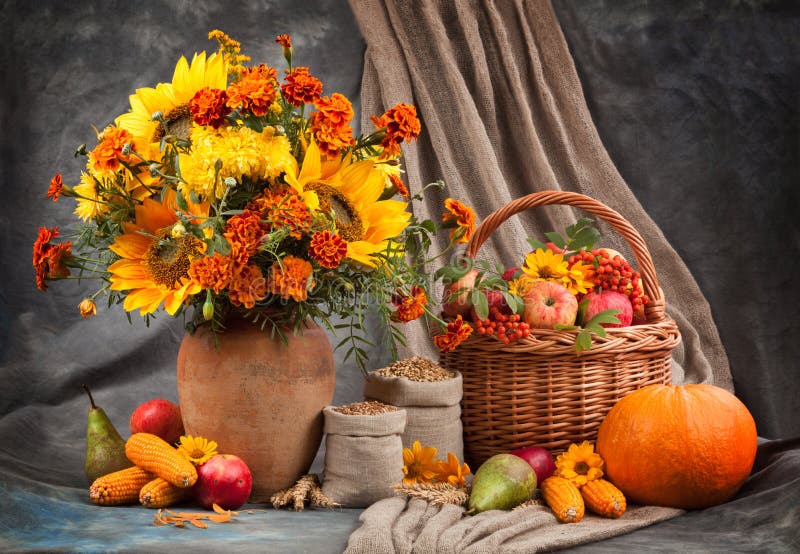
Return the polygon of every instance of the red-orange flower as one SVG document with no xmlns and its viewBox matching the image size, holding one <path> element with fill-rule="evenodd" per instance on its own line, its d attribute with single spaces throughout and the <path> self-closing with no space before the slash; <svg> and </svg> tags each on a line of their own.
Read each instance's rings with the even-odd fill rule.
<svg viewBox="0 0 800 554">
<path fill-rule="evenodd" d="M 230 218 L 226 224 L 226 229 L 223 235 L 229 242 L 233 251 L 232 256 L 237 265 L 243 265 L 248 262 L 249 257 L 255 255 L 260 244 L 260 240 L 267 232 L 266 225 L 262 223 L 260 214 L 245 209 L 242 214 L 237 214 Z"/>
<path fill-rule="evenodd" d="M 32 264 L 36 273 L 37 287 L 43 291 L 47 290 L 46 279 L 66 277 L 71 275 L 66 263 L 72 254 L 70 242 L 54 245 L 49 242 L 60 235 L 58 227 L 50 228 L 40 227 L 37 238 L 33 246 Z"/>
<path fill-rule="evenodd" d="M 99 137 L 99 143 L 89 155 L 89 164 L 94 171 L 103 172 L 116 172 L 120 166 L 120 161 L 128 161 L 128 156 L 123 155 L 122 151 L 125 144 L 132 143 L 133 138 L 130 132 L 124 129 L 110 125 L 104 130 Z"/>
<path fill-rule="evenodd" d="M 315 284 L 312 276 L 313 268 L 309 261 L 288 254 L 278 262 L 271 265 L 268 283 L 268 290 L 271 294 L 278 295 L 285 300 L 290 298 L 298 302 L 307 300 L 308 294 L 308 289 Z"/>
<path fill-rule="evenodd" d="M 229 86 L 227 91 L 228 97 L 227 105 L 232 108 L 240 108 L 242 112 L 249 112 L 257 116 L 262 116 L 266 115 L 277 96 L 276 88 L 277 84 L 277 70 L 262 64 L 255 67 L 244 69 L 239 80 Z"/>
<path fill-rule="evenodd" d="M 227 287 L 233 276 L 233 260 L 228 256 L 224 256 L 217 252 L 212 256 L 206 256 L 192 260 L 188 272 L 189 277 L 199 286 L 204 289 L 212 289 L 216 294 Z"/>
<path fill-rule="evenodd" d="M 394 186 L 398 194 L 405 198 L 409 198 L 410 194 L 408 189 L 405 184 L 399 176 L 390 173 L 389 178 L 391 182 Z"/>
<path fill-rule="evenodd" d="M 450 240 L 459 243 L 465 243 L 469 241 L 474 231 L 476 217 L 473 210 L 459 201 L 451 198 L 447 198 L 444 203 L 445 207 L 448 211 L 442 214 L 442 218 L 447 227 L 452 227 L 450 234 Z"/>
<path fill-rule="evenodd" d="M 41 264 L 45 259 L 47 255 L 47 251 L 53 246 L 48 243 L 60 235 L 59 227 L 48 228 L 46 227 L 39 227 L 38 234 L 33 246 L 33 253 L 32 262 L 34 266 Z"/>
<path fill-rule="evenodd" d="M 323 267 L 332 269 L 338 267 L 347 253 L 347 241 L 337 234 L 332 234 L 327 229 L 313 234 L 309 248 L 309 255 L 319 263 Z"/>
<path fill-rule="evenodd" d="M 54 278 L 62 278 L 70 275 L 70 271 L 65 262 L 72 256 L 72 242 L 68 242 L 54 245 L 49 249 L 47 256 L 48 276 Z"/>
<path fill-rule="evenodd" d="M 391 108 L 379 118 L 373 116 L 372 120 L 378 129 L 386 128 L 382 146 L 384 149 L 383 157 L 392 157 L 400 154 L 400 144 L 404 141 L 409 142 L 418 137 L 421 130 L 421 124 L 417 114 L 416 106 L 399 103 Z"/>
<path fill-rule="evenodd" d="M 469 337 L 472 331 L 472 327 L 467 323 L 463 321 L 460 315 L 453 321 L 447 324 L 445 333 L 438 335 L 433 338 L 435 344 L 441 352 L 449 352 L 455 349 L 461 343 Z"/>
<path fill-rule="evenodd" d="M 427 295 L 422 287 L 416 285 L 411 288 L 410 294 L 405 294 L 403 291 L 399 290 L 392 296 L 392 302 L 398 309 L 392 314 L 391 319 L 395 321 L 408 322 L 416 319 L 420 317 L 424 314 L 424 308 L 427 303 Z"/>
<path fill-rule="evenodd" d="M 318 111 L 311 114 L 311 130 L 314 134 L 319 148 L 329 156 L 335 156 L 343 149 L 355 144 L 352 129 L 349 124 L 354 115 L 352 105 L 346 97 L 339 93 L 335 93 L 329 97 L 325 96 L 318 99 L 314 104 Z"/>
<path fill-rule="evenodd" d="M 232 111 L 231 107 L 227 105 L 228 96 L 225 90 L 215 88 L 205 87 L 196 92 L 190 101 L 189 106 L 194 122 L 199 125 L 210 126 L 216 129 L 225 124 L 227 115 Z"/>
<path fill-rule="evenodd" d="M 287 187 L 266 190 L 261 194 L 255 196 L 247 206 L 248 209 L 258 212 L 266 223 L 266 228 L 270 230 L 277 229 L 286 229 L 292 237 L 299 239 L 309 230 L 312 220 L 312 216 L 307 206 L 294 190 Z"/>
<path fill-rule="evenodd" d="M 57 201 L 60 195 L 63 188 L 63 184 L 62 175 L 58 172 L 51 180 L 49 188 L 47 192 L 47 197 L 53 201 Z"/>
<path fill-rule="evenodd" d="M 234 306 L 243 306 L 248 309 L 254 308 L 255 302 L 263 299 L 266 295 L 266 281 L 259 267 L 251 264 L 242 267 L 234 273 L 228 287 L 229 299 Z"/>
<path fill-rule="evenodd" d="M 308 67 L 295 67 L 287 76 L 281 88 L 283 95 L 287 102 L 297 107 L 307 104 L 312 104 L 319 100 L 323 89 L 322 82 L 314 76 L 310 75 Z"/>
<path fill-rule="evenodd" d="M 290 48 L 292 47 L 291 40 L 291 36 L 288 34 L 281 34 L 276 37 L 276 42 L 285 48 Z"/>
</svg>

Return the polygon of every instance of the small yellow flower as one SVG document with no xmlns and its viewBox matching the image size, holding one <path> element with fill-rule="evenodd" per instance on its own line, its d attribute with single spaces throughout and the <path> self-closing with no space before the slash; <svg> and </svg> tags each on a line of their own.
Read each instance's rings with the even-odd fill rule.
<svg viewBox="0 0 800 554">
<path fill-rule="evenodd" d="M 403 459 L 404 463 L 403 472 L 405 476 L 402 484 L 411 485 L 418 483 L 427 483 L 432 481 L 436 475 L 437 471 L 437 464 L 434 460 L 437 453 L 437 448 L 427 446 L 423 447 L 419 441 L 415 441 L 411 449 L 403 448 Z"/>
<path fill-rule="evenodd" d="M 557 457 L 555 474 L 571 481 L 579 487 L 590 481 L 597 479 L 603 476 L 603 469 L 604 462 L 600 455 L 594 452 L 594 445 L 584 440 L 580 445 L 575 444 L 571 444 L 566 452 L 561 454 Z"/>
<path fill-rule="evenodd" d="M 448 461 L 438 461 L 436 479 L 441 482 L 451 484 L 458 487 L 462 487 L 466 485 L 466 477 L 471 471 L 467 463 L 461 464 L 456 456 L 452 453 L 448 453 Z"/>
<path fill-rule="evenodd" d="M 584 294 L 591 290 L 594 286 L 591 276 L 593 272 L 593 267 L 585 265 L 579 261 L 570 266 L 565 274 L 562 278 L 562 283 L 572 294 Z"/>
<path fill-rule="evenodd" d="M 535 279 L 559 281 L 568 273 L 568 262 L 563 259 L 563 255 L 554 253 L 548 249 L 540 249 L 533 251 L 527 255 L 522 270 L 529 276 Z"/>
<path fill-rule="evenodd" d="M 536 281 L 527 275 L 524 274 L 517 278 L 508 282 L 508 293 L 521 297 L 524 297 L 532 288 Z"/>
<path fill-rule="evenodd" d="M 196 465 L 200 465 L 204 463 L 217 453 L 217 443 L 201 437 L 194 437 L 190 436 L 181 436 L 178 448 L 179 453 Z"/>
<path fill-rule="evenodd" d="M 89 298 L 84 298 L 78 306 L 80 313 L 83 318 L 89 318 L 97 314 L 97 307 L 93 300 Z"/>
</svg>

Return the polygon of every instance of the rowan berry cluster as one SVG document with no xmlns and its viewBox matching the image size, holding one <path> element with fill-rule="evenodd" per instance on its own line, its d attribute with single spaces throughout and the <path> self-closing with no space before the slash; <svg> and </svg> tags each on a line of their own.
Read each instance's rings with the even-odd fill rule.
<svg viewBox="0 0 800 554">
<path fill-rule="evenodd" d="M 521 320 L 521 315 L 511 314 L 513 315 L 504 314 L 500 309 L 493 307 L 490 311 L 489 317 L 483 320 L 479 319 L 476 322 L 476 329 L 479 334 L 494 337 L 506 344 L 516 341 L 529 335 L 530 331 L 530 326 L 525 322 Z"/>
<path fill-rule="evenodd" d="M 584 251 L 571 256 L 568 261 L 570 266 L 579 261 L 594 267 L 591 279 L 595 286 L 601 289 L 619 292 L 628 296 L 632 304 L 634 311 L 640 310 L 644 305 L 648 303 L 649 299 L 644 293 L 639 272 L 634 270 L 621 256 L 615 255 L 610 259 L 603 249 L 597 249 L 590 252 Z"/>
</svg>

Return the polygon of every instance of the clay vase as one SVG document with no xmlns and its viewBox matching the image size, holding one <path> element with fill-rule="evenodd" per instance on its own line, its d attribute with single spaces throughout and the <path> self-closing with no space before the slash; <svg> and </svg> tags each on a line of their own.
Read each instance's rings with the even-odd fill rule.
<svg viewBox="0 0 800 554">
<path fill-rule="evenodd" d="M 242 458 L 251 470 L 253 481 L 250 502 L 264 502 L 276 491 L 292 486 L 301 475 L 307 473 L 320 444 L 323 433 L 323 408 L 332 403 L 335 380 L 334 357 L 326 332 L 309 320 L 301 334 L 295 335 L 288 329 L 284 334 L 289 344 L 247 320 L 237 320 L 229 323 L 225 331 L 214 336 L 211 332 L 199 330 L 193 336 L 187 333 L 180 346 L 177 363 L 177 382 L 180 405 L 186 434 L 217 441 L 219 453 L 233 454 Z"/>
</svg>

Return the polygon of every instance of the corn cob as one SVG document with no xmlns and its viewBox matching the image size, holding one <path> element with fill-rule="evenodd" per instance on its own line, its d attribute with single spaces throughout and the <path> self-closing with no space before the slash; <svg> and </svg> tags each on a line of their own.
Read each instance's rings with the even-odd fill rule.
<svg viewBox="0 0 800 554">
<path fill-rule="evenodd" d="M 95 504 L 107 506 L 134 503 L 138 500 L 140 489 L 155 477 L 152 473 L 141 468 L 134 466 L 99 477 L 92 484 L 89 489 L 89 497 Z"/>
<path fill-rule="evenodd" d="M 179 488 L 160 477 L 156 478 L 144 485 L 139 492 L 139 502 L 144 506 L 151 508 L 160 508 L 167 507 L 188 499 L 191 495 L 191 488 Z"/>
<path fill-rule="evenodd" d="M 554 513 L 557 519 L 563 523 L 578 523 L 582 518 L 585 511 L 585 504 L 577 485 L 563 477 L 551 476 L 543 481 L 541 485 L 542 496 Z"/>
<path fill-rule="evenodd" d="M 183 488 L 192 486 L 197 480 L 198 476 L 193 464 L 165 441 L 158 436 L 147 433 L 134 433 L 126 443 L 126 456 L 136 465 L 149 471 L 164 479 L 177 487 Z"/>
<path fill-rule="evenodd" d="M 608 481 L 604 479 L 596 479 L 586 483 L 581 487 L 580 491 L 587 508 L 596 514 L 604 517 L 617 518 L 624 514 L 626 507 L 626 500 L 624 495 L 618 488 Z"/>
</svg>

